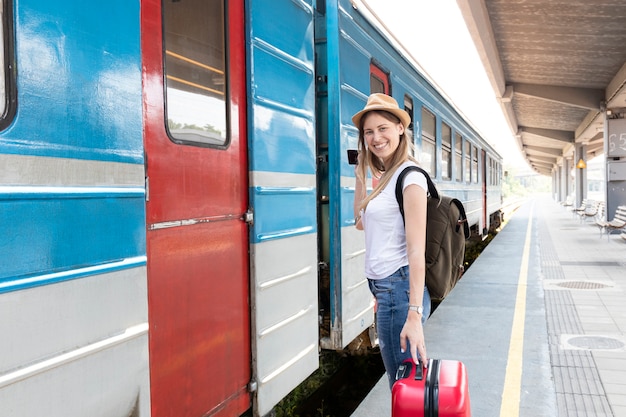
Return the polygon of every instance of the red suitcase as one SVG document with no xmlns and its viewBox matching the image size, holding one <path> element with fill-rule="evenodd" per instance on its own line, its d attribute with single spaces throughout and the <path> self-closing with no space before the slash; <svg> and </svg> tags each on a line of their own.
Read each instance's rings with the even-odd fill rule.
<svg viewBox="0 0 626 417">
<path fill-rule="evenodd" d="M 470 417 L 471 413 L 467 372 L 463 363 L 458 360 L 429 360 L 429 366 L 425 369 L 420 365 L 415 366 L 411 359 L 406 361 L 398 368 L 395 382 L 392 388 L 392 417 Z"/>
</svg>

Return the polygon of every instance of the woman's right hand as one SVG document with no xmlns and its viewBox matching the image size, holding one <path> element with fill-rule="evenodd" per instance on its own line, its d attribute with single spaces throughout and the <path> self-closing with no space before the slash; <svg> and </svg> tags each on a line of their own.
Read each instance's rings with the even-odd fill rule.
<svg viewBox="0 0 626 417">
<path fill-rule="evenodd" d="M 415 364 L 419 363 L 420 358 L 424 364 L 428 363 L 428 359 L 425 344 L 425 340 L 423 331 L 423 327 L 421 319 L 421 315 L 410 311 L 407 318 L 400 335 L 400 343 L 401 351 L 405 352 L 408 346 L 410 350 L 411 356 Z"/>
</svg>

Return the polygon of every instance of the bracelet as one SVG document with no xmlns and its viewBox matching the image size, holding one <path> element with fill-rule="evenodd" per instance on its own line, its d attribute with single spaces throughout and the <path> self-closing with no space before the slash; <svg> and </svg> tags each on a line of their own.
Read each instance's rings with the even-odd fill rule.
<svg viewBox="0 0 626 417">
<path fill-rule="evenodd" d="M 409 311 L 414 311 L 421 315 L 423 314 L 423 306 L 413 305 L 409 304 Z"/>
</svg>

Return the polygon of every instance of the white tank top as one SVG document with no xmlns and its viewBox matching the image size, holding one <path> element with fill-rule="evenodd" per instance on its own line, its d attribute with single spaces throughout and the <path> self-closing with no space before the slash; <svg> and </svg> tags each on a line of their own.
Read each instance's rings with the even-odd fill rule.
<svg viewBox="0 0 626 417">
<path fill-rule="evenodd" d="M 364 229 L 366 250 L 365 257 L 365 274 L 368 279 L 379 279 L 386 278 L 398 269 L 408 264 L 405 228 L 395 195 L 395 189 L 398 176 L 405 167 L 416 164 L 411 161 L 407 161 L 398 168 L 387 185 L 378 196 L 371 200 L 361 217 Z M 412 171 L 405 177 L 403 191 L 409 184 L 415 184 L 428 191 L 426 178 L 421 172 Z"/>
</svg>

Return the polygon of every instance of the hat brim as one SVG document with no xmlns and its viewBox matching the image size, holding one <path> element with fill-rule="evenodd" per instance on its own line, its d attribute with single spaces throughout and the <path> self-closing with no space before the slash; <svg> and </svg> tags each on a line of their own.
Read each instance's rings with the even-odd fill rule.
<svg viewBox="0 0 626 417">
<path fill-rule="evenodd" d="M 384 105 L 372 105 L 360 111 L 353 116 L 352 120 L 355 126 L 360 127 L 360 123 L 363 116 L 367 113 L 373 111 L 384 111 L 392 114 L 398 118 L 406 129 L 409 125 L 411 121 L 409 114 L 405 111 L 401 109 L 394 109 Z"/>
</svg>

